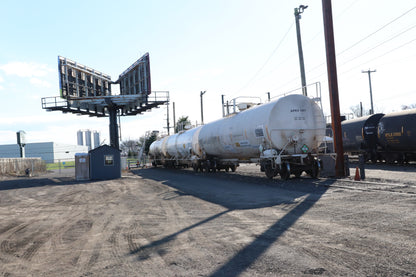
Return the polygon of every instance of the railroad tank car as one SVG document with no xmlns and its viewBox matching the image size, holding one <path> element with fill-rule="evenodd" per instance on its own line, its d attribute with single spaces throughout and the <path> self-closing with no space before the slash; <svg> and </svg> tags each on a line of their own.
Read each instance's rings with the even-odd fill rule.
<svg viewBox="0 0 416 277">
<path fill-rule="evenodd" d="M 291 174 L 299 175 L 304 171 L 315 177 L 319 174 L 320 164 L 316 154 L 325 134 L 325 123 L 322 111 L 314 100 L 302 95 L 289 95 L 272 102 L 254 107 L 226 118 L 218 120 L 188 131 L 168 137 L 162 145 L 161 163 L 180 166 L 186 164 L 191 165 L 196 170 L 214 171 L 221 169 L 230 169 L 234 171 L 240 162 L 255 162 L 261 164 L 261 170 L 265 172 L 268 178 L 272 178 L 278 174 L 284 179 L 288 179 Z M 150 155 L 155 157 L 159 143 L 155 147 L 151 146 Z M 190 156 L 181 155 L 182 147 Z"/>
<path fill-rule="evenodd" d="M 377 158 L 377 131 L 379 120 L 385 115 L 381 113 L 349 120 L 342 121 L 341 123 L 343 139 L 343 144 L 344 152 L 354 154 L 359 154 L 363 153 L 366 157 L 368 159 L 375 161 Z"/>
<path fill-rule="evenodd" d="M 408 110 L 387 114 L 381 118 L 378 124 L 378 142 L 380 147 L 379 152 L 379 159 L 383 159 L 387 162 L 392 162 L 397 161 L 400 163 L 412 160 L 416 160 L 416 109 Z"/>
</svg>

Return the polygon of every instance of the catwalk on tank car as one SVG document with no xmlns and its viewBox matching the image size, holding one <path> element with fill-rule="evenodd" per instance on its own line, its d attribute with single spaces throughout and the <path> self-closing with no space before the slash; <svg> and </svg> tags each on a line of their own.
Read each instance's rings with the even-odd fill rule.
<svg viewBox="0 0 416 277">
<path fill-rule="evenodd" d="M 161 165 L 168 167 L 192 167 L 196 171 L 236 170 L 240 163 L 257 163 L 269 179 L 279 174 L 284 179 L 288 179 L 291 175 L 300 176 L 304 171 L 313 177 L 317 177 L 322 166 L 317 156 L 319 148 L 325 135 L 325 123 L 322 111 L 314 100 L 302 95 L 288 95 L 275 101 L 253 107 L 249 109 L 193 129 L 166 137 L 154 142 L 150 147 L 149 154 L 154 166 Z"/>
</svg>

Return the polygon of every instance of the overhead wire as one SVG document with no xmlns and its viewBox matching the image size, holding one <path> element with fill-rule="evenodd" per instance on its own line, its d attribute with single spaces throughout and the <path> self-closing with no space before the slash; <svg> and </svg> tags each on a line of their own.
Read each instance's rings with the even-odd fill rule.
<svg viewBox="0 0 416 277">
<path fill-rule="evenodd" d="M 337 56 L 341 55 L 354 47 L 364 41 L 377 33 L 393 23 L 407 14 L 416 9 L 416 6 L 413 7 L 404 13 L 397 17 L 392 20 L 375 31 L 366 36 L 353 44 L 339 53 L 338 52 Z"/>
<path fill-rule="evenodd" d="M 278 64 L 276 68 L 270 71 L 263 76 L 264 77 L 274 72 L 280 68 L 277 67 L 283 64 L 289 60 L 298 53 L 298 51 L 294 51 L 292 54 L 288 55 L 286 59 Z M 355 0 L 348 6 L 339 13 L 336 16 L 336 18 L 342 17 L 345 13 L 348 10 L 360 0 Z M 323 27 L 322 27 L 319 32 L 318 32 L 310 39 L 304 43 L 304 45 L 308 45 L 309 44 L 317 38 L 318 38 L 321 33 L 323 33 Z M 324 62 L 315 67 L 308 71 L 307 72 L 307 73 L 311 72 L 325 64 L 325 62 Z M 297 77 L 285 83 L 286 84 L 282 86 L 284 87 L 287 84 L 292 82 L 297 79 L 299 78 Z M 283 87 L 281 86 L 280 86 L 278 87 Z M 273 90 L 272 90 L 270 91 L 275 91 Z"/>
<path fill-rule="evenodd" d="M 254 75 L 245 85 L 236 92 L 237 93 L 246 88 L 257 76 L 264 68 L 268 63 L 280 47 L 287 36 L 292 28 L 294 24 L 294 22 L 292 22 L 292 23 L 278 44 L 272 52 L 264 63 Z"/>
<path fill-rule="evenodd" d="M 344 65 L 366 54 L 371 51 L 372 51 L 377 48 L 394 39 L 411 30 L 415 28 L 416 28 L 416 25 L 414 25 L 401 32 L 386 40 L 369 49 L 355 57 L 342 63 L 340 66 Z"/>
</svg>

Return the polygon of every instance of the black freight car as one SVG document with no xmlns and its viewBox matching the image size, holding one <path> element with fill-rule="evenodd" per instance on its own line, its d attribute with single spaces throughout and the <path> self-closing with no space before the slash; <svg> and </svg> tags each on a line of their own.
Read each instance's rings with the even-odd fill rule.
<svg viewBox="0 0 416 277">
<path fill-rule="evenodd" d="M 416 109 L 386 114 L 376 114 L 351 120 L 342 121 L 343 141 L 344 152 L 351 154 L 364 154 L 365 158 L 374 162 L 379 161 L 384 161 L 388 163 L 392 163 L 396 162 L 401 163 L 412 161 L 416 161 Z"/>
<path fill-rule="evenodd" d="M 391 163 L 396 161 L 400 163 L 416 160 L 416 109 L 387 114 L 380 119 L 378 126 L 378 142 L 379 146 L 378 155 L 378 159 Z"/>
<path fill-rule="evenodd" d="M 364 154 L 367 160 L 371 159 L 374 163 L 377 159 L 377 130 L 379 121 L 385 114 L 379 113 L 368 116 L 358 118 L 350 120 L 342 121 L 341 124 L 343 136 L 343 144 L 344 152 L 352 154 Z"/>
</svg>

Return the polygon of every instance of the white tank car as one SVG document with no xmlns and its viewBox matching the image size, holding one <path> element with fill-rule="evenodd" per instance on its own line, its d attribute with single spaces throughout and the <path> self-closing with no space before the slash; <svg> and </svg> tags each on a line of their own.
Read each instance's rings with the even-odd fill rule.
<svg viewBox="0 0 416 277">
<path fill-rule="evenodd" d="M 150 154 L 152 158 L 160 157 L 162 152 L 161 151 L 162 140 L 157 140 L 150 145 L 149 150 L 149 156 Z"/>
<path fill-rule="evenodd" d="M 198 133 L 202 126 L 197 127 L 184 132 L 179 133 L 178 136 L 176 149 L 177 153 L 177 157 L 180 159 L 190 159 L 194 152 L 193 153 L 193 148 L 192 144 L 194 136 Z M 197 135 L 196 138 L 197 140 Z"/>
<path fill-rule="evenodd" d="M 289 95 L 278 100 L 254 107 L 248 110 L 239 113 L 231 117 L 223 119 L 204 125 L 199 134 L 199 140 L 200 148 L 197 156 L 211 156 L 221 158 L 231 158 L 243 159 L 258 158 L 262 150 L 272 149 L 279 150 L 286 154 L 298 154 L 312 152 L 316 150 L 322 141 L 325 134 L 325 123 L 323 113 L 317 104 L 310 98 L 300 95 Z"/>
<path fill-rule="evenodd" d="M 245 111 L 163 139 L 161 143 L 155 142 L 156 146 L 150 148 L 150 155 L 155 158 L 157 153 L 161 152 L 160 160 L 153 163 L 154 165 L 161 164 L 168 166 L 181 166 L 188 165 L 193 167 L 195 171 L 213 171 L 221 169 L 234 171 L 240 162 L 258 162 L 268 178 L 272 178 L 279 173 L 285 180 L 292 174 L 299 175 L 304 171 L 315 177 L 319 174 L 320 164 L 316 156 L 319 146 L 325 135 L 325 123 L 322 111 L 312 99 L 302 95 L 289 95 L 272 102 L 254 107 Z"/>
</svg>

